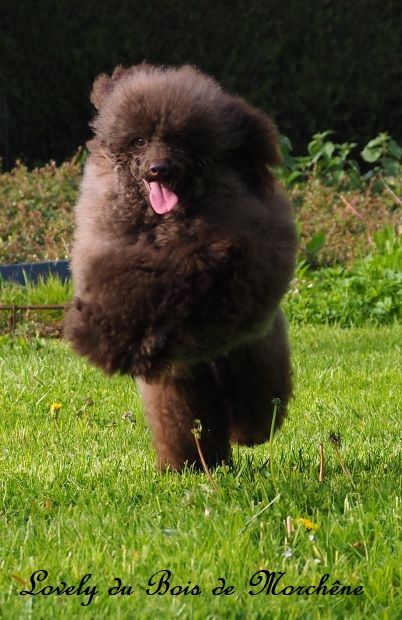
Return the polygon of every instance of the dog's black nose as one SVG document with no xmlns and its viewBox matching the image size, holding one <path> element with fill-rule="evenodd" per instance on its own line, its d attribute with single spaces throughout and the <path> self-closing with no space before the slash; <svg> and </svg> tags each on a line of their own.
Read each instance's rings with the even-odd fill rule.
<svg viewBox="0 0 402 620">
<path fill-rule="evenodd" d="M 165 160 L 161 161 L 153 162 L 150 166 L 150 174 L 155 178 L 168 176 L 171 170 L 171 166 L 169 162 Z"/>
</svg>

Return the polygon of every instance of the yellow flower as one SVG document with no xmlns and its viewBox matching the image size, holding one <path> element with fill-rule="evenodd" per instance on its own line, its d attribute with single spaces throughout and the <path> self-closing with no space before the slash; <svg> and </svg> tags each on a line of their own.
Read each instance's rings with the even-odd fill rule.
<svg viewBox="0 0 402 620">
<path fill-rule="evenodd" d="M 57 402 L 53 402 L 50 406 L 50 410 L 52 414 L 58 414 L 61 408 L 62 408 L 62 404 Z"/>
<path fill-rule="evenodd" d="M 312 530 L 314 531 L 318 530 L 320 526 L 317 524 L 313 523 L 310 519 L 304 518 L 298 518 L 297 520 L 296 518 L 296 523 L 303 526 L 304 527 L 308 530 Z"/>
</svg>

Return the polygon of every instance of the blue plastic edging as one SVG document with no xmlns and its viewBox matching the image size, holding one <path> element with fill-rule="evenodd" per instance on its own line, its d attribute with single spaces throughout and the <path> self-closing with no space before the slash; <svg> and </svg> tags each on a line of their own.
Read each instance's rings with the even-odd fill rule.
<svg viewBox="0 0 402 620">
<path fill-rule="evenodd" d="M 71 275 L 69 267 L 69 261 L 65 260 L 66 261 L 47 261 L 36 263 L 25 263 L 0 266 L 0 279 L 11 281 L 21 284 L 25 284 L 28 281 L 35 283 L 41 276 L 44 280 L 51 275 L 56 275 L 63 281 L 70 279 Z"/>
</svg>

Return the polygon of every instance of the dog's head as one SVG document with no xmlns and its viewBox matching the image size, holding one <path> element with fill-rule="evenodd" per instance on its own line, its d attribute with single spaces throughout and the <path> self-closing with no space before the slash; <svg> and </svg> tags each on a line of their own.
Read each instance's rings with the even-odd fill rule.
<svg viewBox="0 0 402 620">
<path fill-rule="evenodd" d="M 212 79 L 190 66 L 175 68 L 159 68 L 144 64 L 127 69 L 117 67 L 112 76 L 101 75 L 95 81 L 90 99 L 98 110 L 92 125 L 96 135 L 96 140 L 124 173 L 125 182 L 130 183 L 146 198 L 155 212 L 161 215 L 172 211 L 180 202 L 182 195 L 191 191 L 192 183 L 204 175 L 206 183 L 211 166 L 229 165 L 236 168 L 246 181 L 258 191 L 262 182 L 269 186 L 271 178 L 266 166 L 279 163 L 277 136 L 273 122 L 262 112 L 248 105 L 243 99 L 229 95 Z"/>
</svg>

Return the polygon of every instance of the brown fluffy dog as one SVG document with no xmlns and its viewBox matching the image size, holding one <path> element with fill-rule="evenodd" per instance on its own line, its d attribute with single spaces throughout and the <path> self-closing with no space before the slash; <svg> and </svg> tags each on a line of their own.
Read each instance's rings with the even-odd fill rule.
<svg viewBox="0 0 402 620">
<path fill-rule="evenodd" d="M 252 445 L 266 441 L 272 428 L 281 424 L 292 387 L 286 324 L 278 305 L 289 284 L 294 266 L 295 232 L 289 204 L 277 189 L 267 166 L 278 164 L 277 136 L 273 124 L 265 114 L 226 92 L 213 80 L 188 65 L 180 68 L 157 68 L 145 64 L 128 69 L 117 68 L 111 77 L 102 74 L 94 83 L 91 99 L 98 111 L 93 124 L 94 133 L 76 212 L 76 231 L 71 261 L 76 298 L 66 317 L 65 333 L 76 351 L 109 374 L 119 372 L 135 375 L 154 437 L 159 467 L 181 469 L 185 463 L 200 465 L 192 430 L 195 418 L 202 420 L 201 449 L 209 466 L 228 459 L 230 442 Z M 279 407 L 272 401 L 279 398 Z"/>
</svg>

